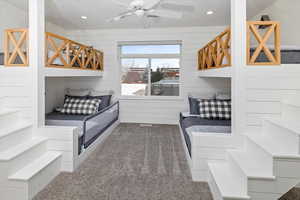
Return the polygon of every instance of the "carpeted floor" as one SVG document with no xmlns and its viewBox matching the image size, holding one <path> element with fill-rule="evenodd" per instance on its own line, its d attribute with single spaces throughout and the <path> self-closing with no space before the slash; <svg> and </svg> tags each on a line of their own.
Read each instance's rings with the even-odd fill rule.
<svg viewBox="0 0 300 200">
<path fill-rule="evenodd" d="M 205 183 L 196 183 L 192 182 L 183 149 L 178 126 L 173 126 L 165 125 L 150 127 L 141 127 L 136 124 L 121 124 L 112 134 L 89 158 L 76 172 L 71 174 L 63 173 L 56 178 L 49 186 L 36 196 L 35 200 L 212 200 L 208 185 Z"/>
<path fill-rule="evenodd" d="M 291 190 L 286 194 L 282 197 L 281 196 L 280 200 L 300 200 L 300 188 L 294 188 Z"/>
</svg>

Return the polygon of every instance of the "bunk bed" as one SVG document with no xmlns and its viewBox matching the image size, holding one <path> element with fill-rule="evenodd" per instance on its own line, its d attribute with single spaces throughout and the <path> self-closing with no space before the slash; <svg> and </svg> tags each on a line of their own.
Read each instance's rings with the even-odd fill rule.
<svg viewBox="0 0 300 200">
<path fill-rule="evenodd" d="M 192 152 L 191 139 L 190 137 L 191 133 L 196 132 L 200 134 L 203 133 L 210 133 L 212 134 L 217 133 L 221 133 L 230 134 L 231 132 L 231 120 L 217 120 L 205 119 L 198 117 L 200 116 L 190 115 L 191 114 L 185 112 L 181 112 L 180 115 L 180 127 L 182 131 L 184 137 L 185 143 L 189 153 L 190 157 L 192 157 Z"/>
<path fill-rule="evenodd" d="M 52 33 L 46 32 L 46 66 L 54 68 L 66 68 L 92 70 L 98 70 L 103 71 L 103 52 L 95 49 L 91 46 L 87 46 L 71 40 L 66 38 Z"/>
<path fill-rule="evenodd" d="M 281 46 L 280 37 L 280 23 L 275 21 L 248 21 L 247 24 L 247 66 L 256 65 L 269 65 L 292 64 L 300 63 L 300 48 Z M 223 77 L 227 78 L 232 76 L 231 61 L 231 31 L 229 27 L 225 31 L 220 34 L 198 51 L 198 76 L 203 77 Z M 272 47 L 266 43 L 273 38 Z"/>
<path fill-rule="evenodd" d="M 52 33 L 46 32 L 45 35 L 45 65 L 49 70 L 49 68 L 56 69 L 65 69 L 65 73 L 66 71 L 75 69 L 96 72 L 102 72 L 104 68 L 103 58 L 105 53 L 92 47 L 82 44 L 61 36 Z M 28 35 L 28 29 L 6 29 L 4 35 L 5 35 L 4 46 L 4 52 L 0 54 L 0 65 L 11 66 L 29 66 L 29 51 L 28 44 L 29 40 Z M 93 73 L 88 73 L 89 76 Z"/>
<path fill-rule="evenodd" d="M 179 118 L 179 128 L 181 133 L 182 143 L 190 170 L 194 181 L 205 181 L 207 177 L 207 161 L 210 160 L 222 159 L 225 155 L 226 149 L 231 148 L 234 144 L 231 132 L 231 98 L 230 94 L 225 94 L 221 93 L 215 94 L 197 93 L 199 94 L 189 94 L 188 100 L 189 104 L 189 112 L 181 112 Z"/>
<path fill-rule="evenodd" d="M 189 112 L 181 112 L 180 115 L 179 122 L 183 137 L 190 157 L 192 157 L 192 150 L 191 136 L 193 133 L 200 134 L 213 134 L 217 133 L 230 134 L 231 132 L 231 99 L 230 95 L 226 94 L 214 94 L 209 97 L 206 95 L 199 97 L 200 96 L 190 94 L 188 98 L 189 106 Z"/>
<path fill-rule="evenodd" d="M 50 113 L 46 114 L 45 121 L 46 126 L 64 126 L 77 127 L 81 130 L 78 139 L 78 154 L 80 154 L 92 144 L 98 138 L 113 124 L 119 119 L 119 102 L 115 102 L 112 104 L 110 104 L 111 98 L 112 95 L 103 95 L 101 96 L 85 96 L 81 97 L 77 96 L 71 96 L 71 98 L 81 99 L 93 99 L 91 98 L 101 99 L 101 102 L 96 112 L 92 114 L 76 114 L 62 113 L 61 110 L 56 110 Z M 66 99 L 70 97 L 69 95 L 66 95 Z"/>
</svg>

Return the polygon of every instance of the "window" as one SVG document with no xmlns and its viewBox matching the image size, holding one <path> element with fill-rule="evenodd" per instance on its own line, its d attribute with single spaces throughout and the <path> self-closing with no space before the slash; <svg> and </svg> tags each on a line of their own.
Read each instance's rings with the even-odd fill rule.
<svg viewBox="0 0 300 200">
<path fill-rule="evenodd" d="M 121 95 L 124 96 L 179 96 L 180 84 L 180 66 L 181 46 L 178 42 L 174 44 L 144 44 L 120 45 L 120 61 L 122 70 L 121 85 Z"/>
</svg>

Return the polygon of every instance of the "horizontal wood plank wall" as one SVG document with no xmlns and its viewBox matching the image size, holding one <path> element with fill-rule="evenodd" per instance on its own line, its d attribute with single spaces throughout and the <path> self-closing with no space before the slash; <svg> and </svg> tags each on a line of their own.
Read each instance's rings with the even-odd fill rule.
<svg viewBox="0 0 300 200">
<path fill-rule="evenodd" d="M 231 66 L 231 53 L 230 49 L 231 39 L 231 32 L 230 28 L 227 28 L 227 29 L 216 37 L 201 49 L 198 52 L 198 69 L 200 70 L 204 70 L 218 68 L 227 67 Z"/>
<path fill-rule="evenodd" d="M 247 121 L 247 125 L 249 130 L 260 130 L 262 123 L 262 118 L 270 116 L 271 117 L 281 117 L 281 102 L 285 96 L 293 94 L 300 91 L 300 70 L 299 65 L 282 65 L 281 67 L 271 68 L 267 66 L 260 66 L 256 68 L 250 67 L 247 68 L 247 109 L 246 113 Z"/>
<path fill-rule="evenodd" d="M 204 46 L 207 42 L 211 40 L 219 33 L 224 31 L 225 27 L 194 27 L 192 28 L 146 29 L 110 30 L 92 30 L 74 31 L 69 33 L 68 37 L 85 44 L 92 44 L 97 48 L 101 48 L 105 53 L 105 63 L 106 69 L 103 78 L 78 78 L 68 79 L 66 87 L 88 88 L 91 87 L 100 90 L 106 90 L 110 89 L 116 91 L 118 96 L 120 93 L 120 69 L 118 61 L 118 50 L 117 48 L 118 42 L 135 41 L 182 41 L 182 46 L 181 75 L 180 79 L 181 85 L 181 93 L 182 99 L 174 100 L 131 99 L 133 100 L 125 99 L 121 100 L 121 122 L 152 123 L 166 123 L 175 124 L 178 122 L 179 112 L 188 110 L 187 97 L 187 93 L 192 92 L 207 92 L 230 91 L 230 81 L 228 80 L 215 78 L 209 79 L 197 77 L 197 53 L 199 46 Z"/>
<path fill-rule="evenodd" d="M 2 105 L 0 105 L 1 110 L 2 106 L 6 108 L 17 109 L 21 111 L 21 116 L 29 120 L 32 119 L 32 107 L 31 103 L 32 101 L 31 82 L 32 76 L 30 68 L 22 68 L 24 67 L 13 68 L 0 66 L 0 92 L 1 90 L 0 99 L 2 96 Z"/>
<path fill-rule="evenodd" d="M 281 63 L 281 36 L 280 23 L 276 21 L 248 21 L 247 24 L 247 64 L 250 65 L 280 65 Z M 268 61 L 265 62 L 261 62 L 257 61 L 257 58 L 263 53 L 265 54 Z M 255 46 L 253 54 L 251 51 L 252 49 L 251 45 L 251 42 L 253 42 L 252 37 L 258 42 L 257 46 Z M 272 53 L 271 48 L 268 44 L 273 37 L 274 42 L 270 44 L 273 44 L 274 48 L 274 53 Z M 265 30 L 265 33 L 260 33 L 264 31 L 261 30 Z"/>
</svg>

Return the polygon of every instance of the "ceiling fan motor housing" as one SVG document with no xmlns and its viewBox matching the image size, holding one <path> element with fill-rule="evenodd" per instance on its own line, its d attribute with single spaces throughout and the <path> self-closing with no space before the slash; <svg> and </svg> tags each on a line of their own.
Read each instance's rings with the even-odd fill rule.
<svg viewBox="0 0 300 200">
<path fill-rule="evenodd" d="M 130 9 L 134 9 L 139 10 L 143 9 L 144 4 L 144 0 L 133 0 L 135 1 L 131 2 L 130 7 Z"/>
</svg>

